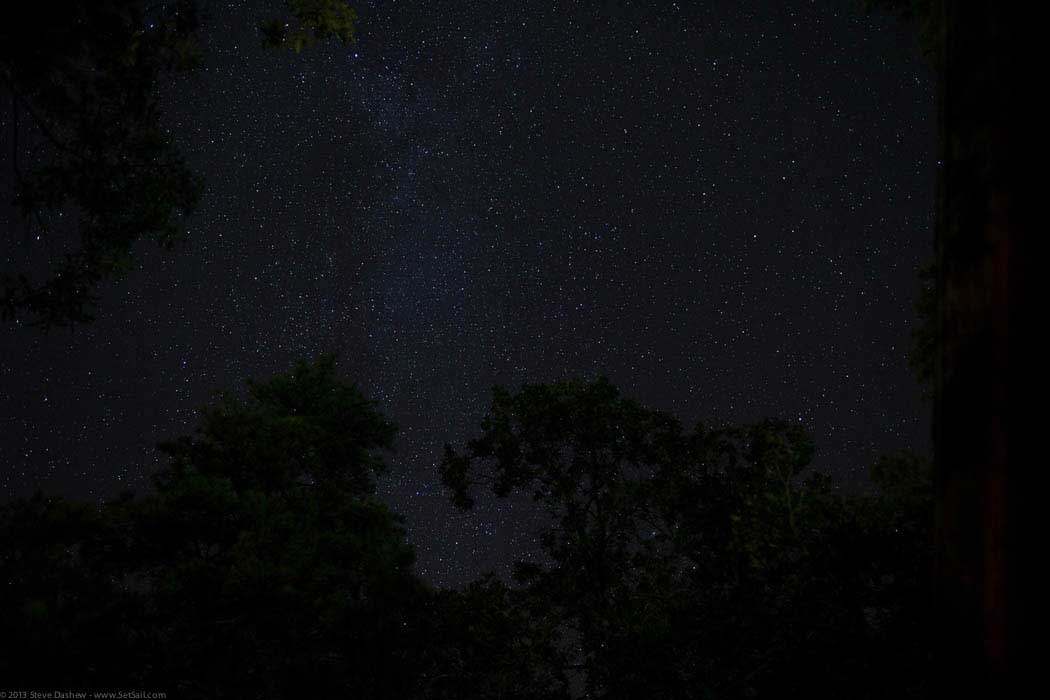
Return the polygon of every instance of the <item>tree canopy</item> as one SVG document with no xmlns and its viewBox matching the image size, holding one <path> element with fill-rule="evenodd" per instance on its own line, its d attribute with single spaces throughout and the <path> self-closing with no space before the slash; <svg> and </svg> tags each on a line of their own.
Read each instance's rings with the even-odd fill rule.
<svg viewBox="0 0 1050 700">
<path fill-rule="evenodd" d="M 98 283 L 129 271 L 133 245 L 144 238 L 170 248 L 186 235 L 185 219 L 195 210 L 204 184 L 191 170 L 162 121 L 160 90 L 173 76 L 193 70 L 204 57 L 196 39 L 201 17 L 195 0 L 153 3 L 143 0 L 72 0 L 60 3 L 7 3 L 0 24 L 0 79 L 9 104 L 5 143 L 9 152 L 11 180 L 8 196 L 21 217 L 21 229 L 0 232 L 6 263 L 0 270 L 0 318 L 8 321 L 24 317 L 44 327 L 90 322 L 98 303 Z M 287 0 L 283 15 L 260 22 L 262 44 L 274 47 L 287 46 L 297 51 L 328 39 L 349 43 L 356 39 L 357 15 L 343 0 Z"/>
<path fill-rule="evenodd" d="M 749 697 L 782 694 L 815 697 L 865 697 L 899 697 L 922 692 L 924 571 L 930 493 L 925 461 L 910 453 L 884 456 L 873 473 L 883 492 L 875 497 L 837 495 L 828 478 L 809 469 L 814 443 L 799 426 L 771 420 L 741 427 L 683 429 L 676 419 L 621 396 L 606 380 L 523 387 L 517 394 L 498 388 L 480 434 L 460 453 L 447 446 L 442 474 L 457 504 L 469 509 L 475 487 L 489 488 L 498 497 L 517 491 L 529 494 L 551 514 L 551 525 L 540 536 L 546 563 L 519 565 L 517 579 L 532 593 L 572 647 L 587 697 Z"/>
<path fill-rule="evenodd" d="M 127 0 L 63 3 L 61 9 L 42 3 L 18 3 L 8 6 L 0 30 L 0 71 L 10 104 L 11 165 L 14 175 L 14 202 L 22 215 L 30 241 L 25 257 L 15 262 L 15 273 L 5 271 L 0 290 L 0 309 L 8 319 L 23 311 L 45 326 L 89 320 L 98 281 L 128 269 L 132 244 L 143 236 L 171 246 L 183 233 L 180 221 L 196 204 L 200 187 L 160 123 L 156 85 L 170 75 L 191 69 L 200 57 L 193 37 L 199 23 L 192 3 L 148 5 Z M 14 231 L 6 231 L 4 244 L 9 250 L 15 247 Z"/>
<path fill-rule="evenodd" d="M 263 697 L 518 698 L 752 697 L 802 693 L 812 697 L 919 697 L 924 693 L 925 611 L 930 492 L 927 461 L 911 453 L 885 454 L 871 469 L 879 493 L 843 495 L 808 466 L 815 446 L 800 426 L 769 420 L 746 426 L 684 429 L 676 418 L 633 402 L 604 379 L 496 389 L 480 433 L 461 452 L 447 446 L 441 472 L 454 503 L 467 510 L 484 489 L 497 498 L 525 492 L 547 516 L 536 541 L 542 556 L 516 566 L 513 581 L 484 576 L 460 590 L 436 590 L 413 572 L 414 555 L 399 516 L 373 494 L 397 430 L 355 386 L 339 377 L 333 356 L 322 356 L 202 409 L 197 431 L 159 446 L 168 459 L 149 495 L 123 495 L 100 506 L 39 495 L 0 506 L 0 561 L 8 577 L 0 592 L 0 618 L 7 633 L 0 645 L 0 673 L 13 688 L 37 688 L 42 680 L 73 688 L 153 687 L 196 698 Z"/>
</svg>

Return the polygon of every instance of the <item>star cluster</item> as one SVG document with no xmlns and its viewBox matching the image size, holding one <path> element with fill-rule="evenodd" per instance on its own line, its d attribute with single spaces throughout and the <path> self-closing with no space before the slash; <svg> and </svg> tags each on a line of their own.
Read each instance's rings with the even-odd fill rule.
<svg viewBox="0 0 1050 700">
<path fill-rule="evenodd" d="M 355 46 L 319 46 L 300 55 L 264 50 L 254 29 L 266 12 L 255 3 L 213 3 L 203 38 L 206 59 L 201 71 L 165 88 L 166 123 L 208 188 L 200 209 L 186 224 L 186 241 L 170 253 L 143 243 L 135 271 L 105 288 L 98 321 L 89 326 L 49 334 L 13 327 L 0 343 L 0 464 L 6 493 L 46 490 L 101 499 L 124 487 L 143 491 L 157 462 L 154 442 L 192 429 L 196 409 L 218 390 L 285 370 L 296 359 L 337 350 L 343 374 L 356 380 L 402 428 L 381 493 L 406 519 L 423 574 L 440 584 L 461 581 L 530 551 L 528 504 L 483 499 L 471 515 L 456 514 L 440 486 L 437 469 L 443 442 L 461 443 L 476 431 L 493 387 L 605 374 L 628 395 L 684 418 L 739 422 L 771 415 L 801 422 L 817 438 L 817 465 L 848 485 L 863 485 L 865 470 L 877 451 L 928 445 L 928 413 L 905 363 L 919 266 L 931 253 L 934 178 L 933 77 L 904 25 L 846 3 L 478 2 L 428 3 L 360 2 L 361 38 Z"/>
</svg>

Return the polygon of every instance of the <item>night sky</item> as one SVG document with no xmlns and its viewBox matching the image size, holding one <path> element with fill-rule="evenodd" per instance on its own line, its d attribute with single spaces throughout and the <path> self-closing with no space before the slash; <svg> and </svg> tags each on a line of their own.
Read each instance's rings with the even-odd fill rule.
<svg viewBox="0 0 1050 700">
<path fill-rule="evenodd" d="M 262 50 L 255 26 L 268 15 L 264 2 L 210 3 L 203 69 L 165 90 L 166 123 L 208 188 L 198 212 L 187 222 L 188 239 L 172 253 L 141 243 L 138 270 L 106 287 L 95 324 L 47 333 L 7 325 L 0 341 L 0 488 L 10 496 L 45 491 L 101 500 L 126 487 L 143 493 L 159 463 L 154 443 L 192 430 L 197 409 L 218 391 L 287 370 L 296 359 L 336 350 L 342 368 L 402 429 L 381 493 L 406 519 L 423 575 L 440 584 L 460 582 L 530 551 L 528 508 L 482 498 L 475 513 L 457 515 L 440 485 L 437 468 L 444 442 L 459 444 L 477 432 L 493 387 L 605 374 L 628 395 L 692 422 L 698 419 L 739 422 L 770 416 L 802 422 L 818 441 L 817 465 L 847 486 L 861 486 L 875 453 L 905 447 L 927 449 L 929 413 L 905 361 L 919 266 L 931 253 L 935 172 L 933 75 L 906 27 L 884 15 L 864 15 L 857 2 L 733 2 L 559 2 L 358 3 L 361 39 L 355 47 L 323 46 L 301 54 Z"/>
</svg>

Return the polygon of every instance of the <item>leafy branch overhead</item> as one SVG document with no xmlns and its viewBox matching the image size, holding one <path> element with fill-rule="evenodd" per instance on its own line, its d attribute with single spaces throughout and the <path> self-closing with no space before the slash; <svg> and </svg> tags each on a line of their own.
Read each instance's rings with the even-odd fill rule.
<svg viewBox="0 0 1050 700">
<path fill-rule="evenodd" d="M 0 86 L 8 111 L 5 156 L 10 157 L 11 189 L 7 194 L 21 216 L 15 225 L 0 232 L 6 263 L 0 270 L 0 319 L 9 321 L 24 318 L 44 327 L 90 322 L 97 306 L 99 284 L 131 270 L 133 245 L 140 240 L 152 240 L 169 249 L 186 235 L 186 218 L 195 211 L 204 184 L 191 170 L 161 120 L 160 89 L 178 75 L 194 70 L 204 58 L 197 37 L 201 22 L 195 0 L 153 3 L 142 0 L 81 0 L 63 3 L 61 11 L 42 3 L 6 3 L 0 13 Z M 267 23 L 266 44 L 302 49 L 328 39 L 351 43 L 357 35 L 357 13 L 339 0 L 287 0 L 285 17 Z"/>
<path fill-rule="evenodd" d="M 128 0 L 70 3 L 65 12 L 37 3 L 17 3 L 19 20 L 0 22 L 0 80 L 7 91 L 15 204 L 22 215 L 27 242 L 17 254 L 15 270 L 0 275 L 0 314 L 10 320 L 23 311 L 45 326 L 90 321 L 100 281 L 127 271 L 133 243 L 144 236 L 169 247 L 183 235 L 183 219 L 197 204 L 200 185 L 160 123 L 157 86 L 173 75 L 192 69 L 200 58 L 194 38 L 199 23 L 193 3 L 183 2 L 148 7 Z M 14 230 L 3 231 L 5 248 L 14 249 L 18 238 Z"/>
<path fill-rule="evenodd" d="M 277 48 L 286 47 L 293 49 L 297 53 L 318 43 L 332 38 L 337 39 L 344 45 L 356 42 L 358 14 L 343 0 L 288 0 L 287 7 L 290 18 L 272 18 L 261 25 L 264 45 Z"/>
</svg>

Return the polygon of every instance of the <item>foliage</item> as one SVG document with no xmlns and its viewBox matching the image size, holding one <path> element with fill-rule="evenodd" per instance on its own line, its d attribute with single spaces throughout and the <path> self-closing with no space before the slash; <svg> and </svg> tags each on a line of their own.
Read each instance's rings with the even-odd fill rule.
<svg viewBox="0 0 1050 700">
<path fill-rule="evenodd" d="M 171 464 L 158 476 L 156 493 L 143 498 L 122 497 L 99 508 L 38 498 L 4 507 L 2 557 L 12 580 L 3 592 L 2 608 L 6 630 L 3 677 L 16 686 L 56 677 L 41 666 L 61 660 L 68 687 L 125 687 L 132 682 L 168 689 L 186 697 L 334 697 L 349 687 L 368 688 L 371 697 L 404 697 L 414 679 L 404 676 L 398 658 L 405 624 L 426 589 L 411 573 L 413 558 L 398 517 L 371 495 L 371 475 L 384 464 L 371 452 L 390 446 L 394 429 L 355 388 L 336 377 L 332 357 L 324 357 L 264 383 L 252 384 L 246 401 L 228 398 L 203 413 L 199 434 L 166 445 Z"/>
<path fill-rule="evenodd" d="M 7 504 L 0 511 L 0 563 L 3 567 L 3 585 L 0 589 L 0 625 L 5 631 L 0 646 L 0 675 L 10 684 L 22 674 L 61 686 L 74 680 L 78 668 L 113 669 L 116 660 L 102 644 L 117 639 L 124 628 L 120 604 L 110 596 L 115 586 L 84 545 L 98 534 L 103 525 L 98 513 L 91 505 L 37 495 L 32 498 Z"/>
<path fill-rule="evenodd" d="M 564 650 L 559 648 L 557 627 L 548 616 L 535 615 L 535 611 L 543 606 L 543 601 L 534 599 L 528 592 L 512 588 L 487 575 L 460 590 L 439 590 L 429 602 L 420 639 L 427 647 L 420 657 L 425 663 L 419 669 L 419 697 L 437 700 L 459 698 L 501 698 L 505 700 L 555 700 L 569 697 L 568 661 Z"/>
<path fill-rule="evenodd" d="M 523 387 L 516 395 L 498 388 L 479 437 L 469 442 L 464 454 L 447 447 L 442 476 L 460 507 L 470 508 L 474 488 L 487 487 L 500 497 L 515 491 L 530 493 L 550 514 L 553 525 L 538 535 L 548 564 L 519 566 L 519 579 L 541 605 L 535 613 L 559 621 L 566 646 L 574 646 L 588 697 L 752 697 L 758 695 L 856 696 L 858 684 L 872 697 L 895 696 L 921 688 L 922 640 L 908 620 L 919 620 L 925 542 L 914 515 L 927 507 L 928 483 L 916 473 L 923 461 L 910 455 L 887 457 L 877 464 L 876 475 L 887 490 L 882 496 L 848 498 L 836 495 L 827 478 L 808 470 L 814 444 L 800 427 L 771 420 L 740 428 L 682 430 L 676 419 L 623 398 L 606 380 Z"/>
<path fill-rule="evenodd" d="M 197 434 L 162 445 L 170 460 L 147 497 L 122 496 L 100 506 L 38 496 L 0 506 L 0 562 L 7 573 L 0 595 L 0 673 L 13 688 L 38 688 L 41 681 L 78 688 L 153 687 L 193 698 L 259 697 L 492 698 L 574 698 L 922 697 L 926 649 L 924 612 L 929 540 L 930 465 L 910 452 L 883 455 L 871 469 L 876 495 L 842 495 L 809 467 L 814 444 L 800 426 L 769 420 L 741 427 L 683 429 L 678 420 L 622 396 L 605 380 L 525 386 L 517 393 L 498 388 L 480 434 L 461 453 L 447 446 L 442 477 L 464 509 L 479 486 L 502 496 L 524 491 L 546 511 L 548 527 L 538 534 L 544 560 L 517 566 L 514 585 L 485 576 L 460 590 L 433 590 L 412 573 L 413 555 L 399 517 L 373 496 L 375 475 L 386 467 L 377 452 L 391 447 L 395 429 L 357 389 L 337 376 L 333 357 L 325 356 L 262 383 L 252 383 L 242 400 L 228 395 L 202 412 Z"/>
<path fill-rule="evenodd" d="M 343 0 L 287 0 L 287 7 L 290 17 L 270 19 L 261 25 L 264 45 L 270 47 L 290 47 L 297 53 L 322 41 L 332 38 L 338 39 L 344 45 L 356 42 L 358 17 L 356 12 Z"/>
<path fill-rule="evenodd" d="M 9 139 L 14 205 L 21 216 L 22 244 L 15 229 L 2 232 L 10 268 L 0 271 L 0 318 L 10 321 L 24 316 L 42 327 L 90 322 L 98 302 L 98 285 L 131 269 L 133 245 L 142 238 L 169 248 L 185 236 L 185 218 L 195 210 L 202 187 L 160 120 L 159 90 L 174 76 L 193 70 L 203 58 L 196 37 L 200 23 L 195 0 L 152 3 L 141 0 L 71 0 L 55 4 L 7 3 L 0 26 L 0 80 L 9 102 Z M 285 15 L 267 22 L 264 32 L 268 45 L 288 45 L 297 51 L 334 38 L 346 44 L 356 40 L 357 15 L 343 0 L 286 0 Z"/>
<path fill-rule="evenodd" d="M 235 488 L 257 488 L 267 491 L 292 489 L 310 485 L 336 487 L 355 496 L 373 492 L 373 476 L 385 470 L 385 463 L 374 451 L 391 448 L 396 429 L 355 386 L 337 380 L 334 355 L 325 355 L 313 363 L 300 363 L 289 373 L 260 384 L 249 382 L 246 401 L 225 393 L 216 406 L 203 409 L 198 435 L 160 444 L 160 448 L 172 458 L 172 468 L 162 481 L 192 469 L 205 475 L 228 478 Z"/>
<path fill-rule="evenodd" d="M 928 60 L 935 61 L 940 52 L 943 41 L 944 24 L 938 15 L 938 3 L 933 0 L 864 0 L 865 10 L 870 11 L 878 9 L 894 15 L 914 27 L 920 48 Z"/>
<path fill-rule="evenodd" d="M 0 277 L 0 314 L 9 319 L 24 311 L 44 326 L 88 321 L 96 301 L 95 287 L 101 280 L 127 271 L 133 242 L 144 236 L 169 246 L 182 236 L 181 220 L 197 203 L 199 185 L 160 122 L 156 87 L 167 77 L 194 67 L 199 57 L 194 38 L 198 20 L 192 2 L 150 5 L 132 0 L 63 3 L 62 10 L 41 2 L 10 4 L 0 28 L 0 72 L 10 100 L 14 201 L 33 237 L 45 247 L 42 265 L 26 260 L 17 272 Z M 14 231 L 6 231 L 7 245 L 14 245 Z"/>
</svg>

